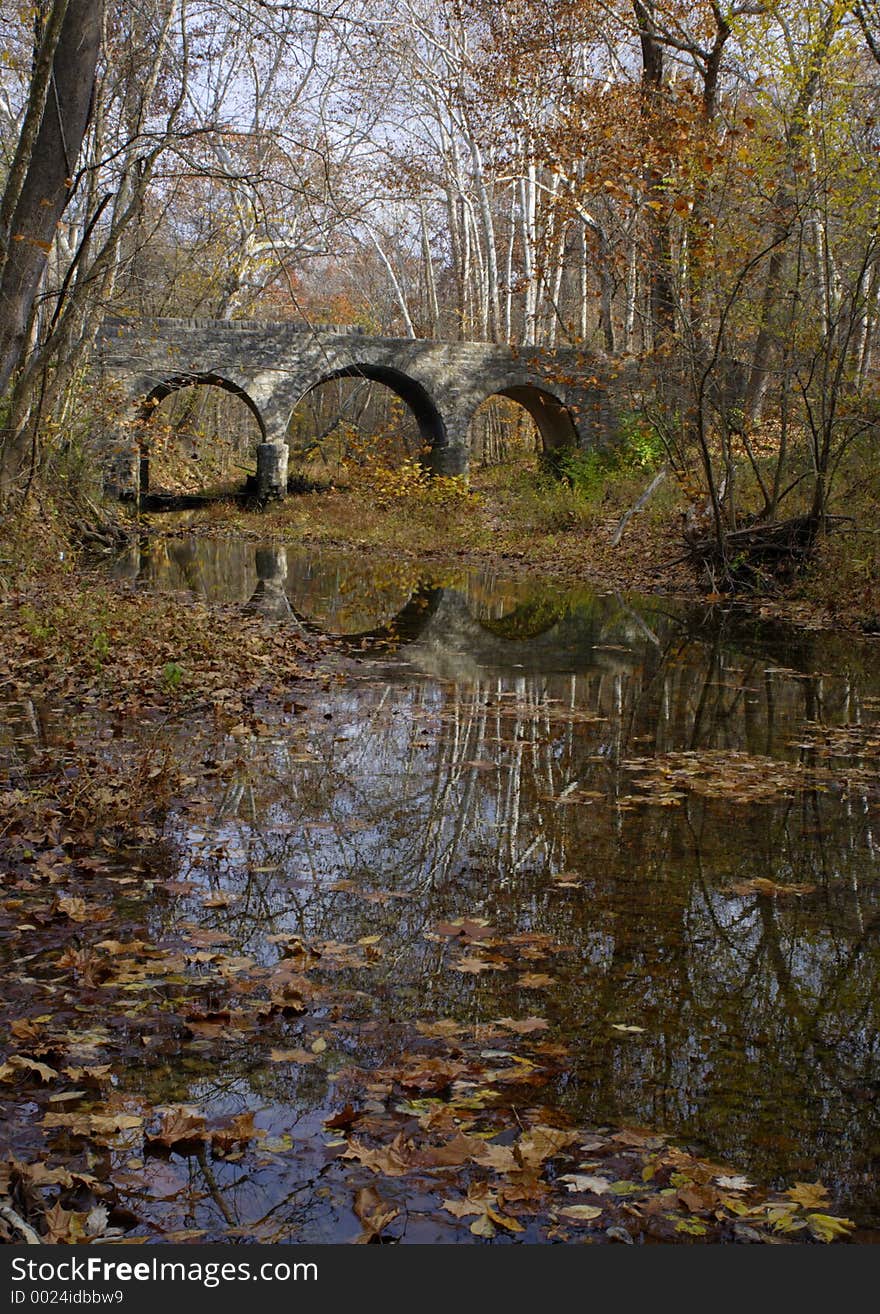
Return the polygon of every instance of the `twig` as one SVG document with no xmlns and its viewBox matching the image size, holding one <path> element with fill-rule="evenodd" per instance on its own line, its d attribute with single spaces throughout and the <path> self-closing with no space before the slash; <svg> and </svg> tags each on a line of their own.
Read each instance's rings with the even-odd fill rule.
<svg viewBox="0 0 880 1314">
<path fill-rule="evenodd" d="M 39 1235 L 10 1205 L 0 1203 L 0 1217 L 22 1236 L 29 1245 L 40 1245 L 44 1244 L 43 1240 Z"/>
<path fill-rule="evenodd" d="M 625 514 L 618 525 L 610 542 L 610 547 L 618 547 L 627 524 L 634 514 L 641 510 L 665 478 L 668 470 L 665 466 L 655 477 L 649 486 L 636 502 Z"/>
</svg>

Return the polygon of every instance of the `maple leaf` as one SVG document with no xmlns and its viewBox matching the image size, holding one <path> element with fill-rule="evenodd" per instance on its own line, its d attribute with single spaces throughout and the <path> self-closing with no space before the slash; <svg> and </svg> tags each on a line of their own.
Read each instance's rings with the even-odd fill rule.
<svg viewBox="0 0 880 1314">
<path fill-rule="evenodd" d="M 522 1136 L 516 1144 L 524 1165 L 539 1162 L 556 1155 L 578 1139 L 578 1133 L 553 1127 L 537 1125 Z"/>
<path fill-rule="evenodd" d="M 110 914 L 109 910 L 105 908 L 90 907 L 85 900 L 79 897 L 58 898 L 57 905 L 59 910 L 63 912 L 72 920 L 78 923 L 107 920 Z"/>
<path fill-rule="evenodd" d="M 350 1103 L 347 1103 L 342 1110 L 325 1120 L 323 1124 L 325 1128 L 333 1129 L 348 1130 L 360 1115 L 358 1113 Z"/>
<path fill-rule="evenodd" d="M 213 1149 L 221 1154 L 229 1154 L 235 1146 L 245 1144 L 252 1140 L 265 1137 L 266 1133 L 263 1129 L 259 1129 L 254 1126 L 254 1114 L 250 1112 L 245 1112 L 235 1116 L 226 1126 L 210 1130 L 210 1141 Z"/>
<path fill-rule="evenodd" d="M 354 1201 L 354 1211 L 365 1231 L 355 1240 L 358 1245 L 378 1241 L 380 1234 L 400 1213 L 399 1208 L 390 1204 L 381 1197 L 374 1187 L 365 1187 L 356 1193 Z"/>
<path fill-rule="evenodd" d="M 89 1235 L 87 1228 L 88 1214 L 84 1212 L 68 1211 L 57 1202 L 45 1211 L 45 1219 L 47 1227 L 46 1239 L 47 1243 L 73 1243 L 85 1241 Z"/>
<path fill-rule="evenodd" d="M 549 1029 L 549 1024 L 547 1020 L 536 1016 L 532 1016 L 523 1019 L 501 1018 L 497 1020 L 497 1025 L 516 1034 L 525 1035 L 535 1032 Z"/>
<path fill-rule="evenodd" d="M 158 1146 L 173 1150 L 181 1146 L 207 1141 L 208 1134 L 205 1117 L 191 1106 L 182 1105 L 170 1107 L 162 1111 L 162 1120 L 158 1131 L 145 1139 L 149 1146 Z"/>
<path fill-rule="evenodd" d="M 409 1146 L 404 1142 L 402 1133 L 398 1133 L 389 1146 L 372 1149 L 352 1137 L 345 1152 L 340 1157 L 344 1159 L 355 1159 L 378 1174 L 386 1176 L 402 1176 L 412 1169 L 412 1156 Z"/>
<path fill-rule="evenodd" d="M 786 1192 L 787 1197 L 792 1200 L 806 1210 L 820 1210 L 829 1203 L 829 1194 L 827 1188 L 821 1183 L 808 1183 L 796 1182 L 793 1187 Z"/>
<path fill-rule="evenodd" d="M 477 975 L 487 971 L 494 971 L 505 970 L 505 964 L 492 962 L 475 956 L 464 956 L 448 964 L 451 969 L 458 972 Z"/>
<path fill-rule="evenodd" d="M 817 1212 L 808 1214 L 806 1222 L 810 1234 L 823 1243 L 829 1243 L 846 1237 L 855 1227 L 855 1223 L 848 1219 L 836 1217 Z"/>
<path fill-rule="evenodd" d="M 422 1151 L 415 1157 L 420 1166 L 433 1167 L 459 1167 L 469 1160 L 484 1162 L 480 1157 L 486 1144 L 476 1137 L 469 1137 L 459 1133 L 451 1140 L 439 1147 L 431 1147 Z"/>
<path fill-rule="evenodd" d="M 596 1194 L 606 1194 L 611 1188 L 611 1184 L 608 1179 L 592 1175 L 572 1174 L 566 1174 L 559 1179 L 567 1184 L 568 1192 L 590 1192 Z"/>
<path fill-rule="evenodd" d="M 520 988 L 541 989 L 555 984 L 556 979 L 548 974 L 536 973 L 525 973 L 518 978 L 516 983 Z"/>
<path fill-rule="evenodd" d="M 480 1165 L 490 1168 L 499 1173 L 506 1173 L 514 1171 L 522 1167 L 522 1163 L 513 1146 L 503 1145 L 483 1144 L 482 1150 L 476 1160 Z"/>
<path fill-rule="evenodd" d="M 463 1064 L 438 1058 L 423 1059 L 395 1072 L 396 1079 L 402 1087 L 435 1093 L 445 1090 L 453 1081 L 468 1070 Z"/>
<path fill-rule="evenodd" d="M 44 1082 L 52 1081 L 60 1075 L 56 1070 L 45 1064 L 21 1055 L 11 1055 L 0 1067 L 0 1081 L 11 1081 L 18 1073 L 27 1072 L 35 1074 Z"/>
</svg>

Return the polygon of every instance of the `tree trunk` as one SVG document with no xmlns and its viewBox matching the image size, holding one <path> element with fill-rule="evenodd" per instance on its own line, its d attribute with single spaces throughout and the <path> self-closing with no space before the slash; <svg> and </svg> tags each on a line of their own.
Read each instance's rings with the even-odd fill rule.
<svg viewBox="0 0 880 1314">
<path fill-rule="evenodd" d="M 101 34 L 100 5 L 96 0 L 69 0 L 55 51 L 50 84 L 42 118 L 9 225 L 10 242 L 0 275 L 0 394 L 4 393 L 24 351 L 30 312 L 60 218 L 69 199 L 74 169 L 88 121 Z"/>
</svg>

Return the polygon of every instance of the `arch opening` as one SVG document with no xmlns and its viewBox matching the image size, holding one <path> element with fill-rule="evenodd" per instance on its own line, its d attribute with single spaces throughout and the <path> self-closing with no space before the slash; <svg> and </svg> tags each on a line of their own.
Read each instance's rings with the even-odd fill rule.
<svg viewBox="0 0 880 1314">
<path fill-rule="evenodd" d="M 256 463 L 256 445 L 266 440 L 266 426 L 257 406 L 243 388 L 215 373 L 177 375 L 159 384 L 140 402 L 137 414 L 140 455 L 140 492 L 157 491 L 174 495 L 197 493 L 206 496 L 223 496 L 240 490 Z"/>
<path fill-rule="evenodd" d="M 311 385 L 293 408 L 287 429 L 294 479 L 345 482 L 353 468 L 370 464 L 395 467 L 405 460 L 420 460 L 430 468 L 437 468 L 439 453 L 446 445 L 446 428 L 433 400 L 423 386 L 404 373 L 391 367 L 360 364 L 330 372 Z"/>
<path fill-rule="evenodd" d="M 560 457 L 578 446 L 579 437 L 571 412 L 555 395 L 535 384 L 512 384 L 498 389 L 483 401 L 472 416 L 468 431 L 468 445 L 471 457 L 472 482 L 488 491 L 496 487 L 501 488 L 512 478 L 537 476 L 542 471 L 558 473 Z"/>
<path fill-rule="evenodd" d="M 535 385 L 526 384 L 510 386 L 499 390 L 495 395 L 514 401 L 529 414 L 540 437 L 542 450 L 545 455 L 561 449 L 578 447 L 578 433 L 571 412 L 554 394 Z"/>
</svg>

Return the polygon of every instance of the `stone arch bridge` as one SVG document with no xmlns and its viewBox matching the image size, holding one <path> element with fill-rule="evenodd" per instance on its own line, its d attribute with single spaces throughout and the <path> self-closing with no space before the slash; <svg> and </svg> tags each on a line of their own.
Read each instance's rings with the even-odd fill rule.
<svg viewBox="0 0 880 1314">
<path fill-rule="evenodd" d="M 571 349 L 546 352 L 481 343 L 374 337 L 351 327 L 307 325 L 285 322 L 158 318 L 147 320 L 106 320 L 97 341 L 98 369 L 122 390 L 131 421 L 110 441 L 105 475 L 108 488 L 123 497 L 136 497 L 149 486 L 149 418 L 158 403 L 176 389 L 196 384 L 220 386 L 239 396 L 255 415 L 263 439 L 258 452 L 258 481 L 262 495 L 283 495 L 286 490 L 288 424 L 294 409 L 313 388 L 342 377 L 363 377 L 387 386 L 411 409 L 436 473 L 467 474 L 469 458 L 468 429 L 475 411 L 488 398 L 501 395 L 520 403 L 533 417 L 546 451 L 569 447 L 587 448 L 613 439 L 609 362 Z"/>
</svg>

